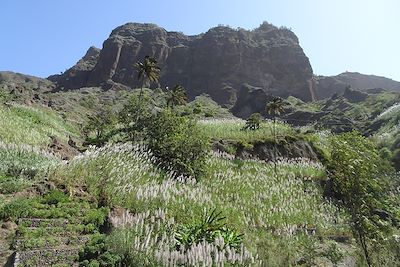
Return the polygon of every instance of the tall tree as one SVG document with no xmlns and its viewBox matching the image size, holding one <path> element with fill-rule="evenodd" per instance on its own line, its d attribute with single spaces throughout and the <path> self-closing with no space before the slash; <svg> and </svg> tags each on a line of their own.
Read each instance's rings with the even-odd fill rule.
<svg viewBox="0 0 400 267">
<path fill-rule="evenodd" d="M 160 77 L 160 70 L 161 70 L 156 59 L 147 55 L 146 55 L 143 61 L 143 62 L 138 61 L 135 65 L 136 70 L 138 74 L 138 79 L 141 83 L 140 93 L 139 97 L 139 101 L 141 100 L 143 93 L 143 88 L 145 83 L 148 82 L 152 83 L 153 82 L 158 82 Z"/>
<path fill-rule="evenodd" d="M 186 91 L 184 87 L 180 85 L 176 85 L 171 89 L 167 91 L 167 106 L 174 107 L 178 105 L 183 105 L 187 102 L 187 98 Z"/>
<path fill-rule="evenodd" d="M 277 144 L 276 125 L 276 119 L 277 115 L 279 115 L 284 111 L 283 104 L 283 99 L 279 97 L 273 97 L 273 99 L 266 105 L 266 109 L 269 114 L 272 114 L 273 118 L 273 126 L 274 144 L 275 142 L 274 149 L 274 170 L 276 176 L 277 174 Z"/>
<path fill-rule="evenodd" d="M 143 92 L 143 88 L 145 83 L 148 82 L 152 83 L 153 82 L 158 82 L 160 77 L 160 70 L 161 70 L 156 59 L 147 55 L 146 55 L 143 61 L 143 62 L 138 61 L 135 65 L 136 70 L 138 74 L 138 80 L 141 81 L 141 85 L 140 92 L 138 100 L 137 115 L 135 124 L 137 124 L 142 113 L 142 108 L 143 102 L 142 104 Z"/>
</svg>

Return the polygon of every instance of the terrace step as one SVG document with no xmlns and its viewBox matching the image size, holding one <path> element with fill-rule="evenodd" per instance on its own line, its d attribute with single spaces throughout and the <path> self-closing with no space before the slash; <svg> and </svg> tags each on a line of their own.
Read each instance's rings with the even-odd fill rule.
<svg viewBox="0 0 400 267">
<path fill-rule="evenodd" d="M 91 236 L 92 235 L 76 235 L 78 236 L 62 237 L 53 238 L 55 237 L 42 238 L 38 240 L 40 241 L 35 244 L 36 243 L 32 243 L 32 239 L 16 239 L 14 242 L 13 246 L 16 250 L 21 251 L 36 249 L 42 249 L 49 248 L 57 246 L 83 246 L 86 242 L 90 240 Z"/>
<path fill-rule="evenodd" d="M 61 246 L 54 248 L 48 249 L 44 249 L 21 251 L 17 251 L 15 255 L 14 263 L 13 267 L 22 267 L 48 266 L 52 266 L 56 264 L 61 264 L 67 266 L 73 266 L 75 261 L 79 255 L 80 247 L 71 247 Z"/>
<path fill-rule="evenodd" d="M 50 219 L 30 218 L 20 218 L 18 221 L 18 225 L 21 226 L 21 225 L 27 227 L 50 227 L 48 226 L 57 227 L 61 227 L 66 225 L 70 223 L 71 222 L 67 219 L 62 218 L 58 219 Z"/>
</svg>

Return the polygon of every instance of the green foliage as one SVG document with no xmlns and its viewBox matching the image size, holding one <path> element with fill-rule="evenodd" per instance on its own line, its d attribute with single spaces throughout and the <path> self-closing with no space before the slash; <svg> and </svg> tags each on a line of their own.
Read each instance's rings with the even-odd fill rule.
<svg viewBox="0 0 400 267">
<path fill-rule="evenodd" d="M 176 175 L 183 175 L 197 177 L 203 172 L 205 162 L 208 151 L 208 141 L 203 133 L 194 120 L 179 115 L 178 113 L 171 110 L 164 110 L 152 118 L 147 127 L 146 135 L 148 139 L 148 144 L 149 148 L 158 159 L 162 167 L 168 170 L 176 172 Z"/>
<path fill-rule="evenodd" d="M 106 207 L 101 207 L 103 208 L 89 210 L 85 215 L 83 219 L 83 222 L 86 224 L 92 224 L 98 227 L 102 226 L 106 222 L 109 211 L 110 210 Z"/>
<path fill-rule="evenodd" d="M 45 146 L 50 143 L 51 139 L 50 136 L 55 136 L 60 139 L 67 141 L 69 136 L 77 136 L 78 132 L 72 124 L 66 122 L 56 113 L 50 109 L 42 107 L 29 107 L 15 104 L 10 107 L 7 107 L 0 105 L 0 140 L 4 142 L 9 143 L 41 146 Z"/>
<path fill-rule="evenodd" d="M 187 98 L 186 91 L 184 87 L 180 85 L 176 85 L 171 89 L 167 91 L 167 106 L 174 107 L 179 105 L 183 105 L 187 102 Z"/>
<path fill-rule="evenodd" d="M 86 267 L 93 267 L 97 266 L 102 267 L 110 267 L 119 266 L 121 263 L 121 257 L 108 251 L 108 248 L 106 244 L 107 236 L 103 234 L 94 234 L 89 242 L 85 246 L 79 255 L 79 266 Z"/>
<path fill-rule="evenodd" d="M 28 187 L 32 184 L 31 181 L 28 180 L 21 177 L 14 177 L 4 176 L 0 174 L 0 194 L 10 194 L 14 193 L 19 192 Z"/>
<path fill-rule="evenodd" d="M 279 114 L 283 113 L 284 109 L 283 103 L 283 99 L 279 97 L 273 97 L 273 99 L 269 102 L 267 103 L 266 108 L 267 112 L 275 117 L 277 115 L 281 115 Z"/>
<path fill-rule="evenodd" d="M 375 215 L 375 210 L 386 210 L 385 202 L 388 186 L 386 176 L 392 171 L 387 163 L 380 158 L 378 153 L 373 144 L 369 141 L 355 132 L 351 132 L 334 137 L 332 141 L 332 155 L 328 170 L 334 186 L 334 192 L 350 215 L 351 225 L 355 235 L 362 248 L 369 266 L 372 264 L 368 245 L 368 240 L 380 240 L 384 239 L 384 232 L 388 230 L 389 222 L 382 220 L 379 216 Z"/>
<path fill-rule="evenodd" d="M 138 74 L 138 79 L 142 81 L 142 88 L 146 79 L 150 82 L 158 82 L 160 75 L 160 69 L 157 62 L 155 58 L 146 55 L 143 61 L 144 62 L 137 62 L 135 65 L 136 70 Z"/>
<path fill-rule="evenodd" d="M 242 131 L 243 127 L 245 127 L 246 123 L 244 120 L 236 119 L 213 119 L 211 120 L 200 120 L 199 125 L 210 139 L 220 141 L 220 140 L 239 141 L 246 143 L 251 143 L 267 141 L 274 141 L 273 129 L 274 125 L 272 121 L 264 121 L 260 124 L 260 128 L 255 131 Z M 293 128 L 288 124 L 277 121 L 275 125 L 276 129 L 280 136 L 292 135 L 296 134 Z"/>
<path fill-rule="evenodd" d="M 0 212 L 0 219 L 4 219 L 5 220 L 9 219 L 11 220 L 15 220 L 22 217 L 26 217 L 31 213 L 33 209 L 32 204 L 34 200 L 32 199 L 21 198 L 17 198 L 1 207 Z"/>
<path fill-rule="evenodd" d="M 1 90 L 0 91 L 0 104 L 1 104 L 5 103 L 11 99 L 11 95 L 5 91 Z"/>
<path fill-rule="evenodd" d="M 335 242 L 331 242 L 328 246 L 328 249 L 322 254 L 326 257 L 335 265 L 336 265 L 343 259 L 344 255 L 344 254 L 339 248 Z"/>
<path fill-rule="evenodd" d="M 193 115 L 197 117 L 204 118 L 204 117 L 209 118 L 232 118 L 233 116 L 227 108 L 222 108 L 219 104 L 212 100 L 210 96 L 205 94 L 197 96 L 194 100 L 187 104 L 183 106 L 178 106 L 174 108 L 179 112 L 184 115 Z"/>
<path fill-rule="evenodd" d="M 139 139 L 143 138 L 147 125 L 151 121 L 153 114 L 153 107 L 154 107 L 152 99 L 150 98 L 148 94 L 143 94 L 142 98 L 136 95 L 131 96 L 125 104 L 119 114 L 119 121 L 123 127 L 122 132 L 126 134 L 129 139 Z"/>
<path fill-rule="evenodd" d="M 238 248 L 242 243 L 242 234 L 239 234 L 234 230 L 227 227 L 225 222 L 226 218 L 222 216 L 222 212 L 218 212 L 215 208 L 206 213 L 203 218 L 199 221 L 195 223 L 179 227 L 175 234 L 175 237 L 177 249 L 181 249 L 183 247 L 185 250 L 194 244 L 198 244 L 204 240 L 210 243 L 212 243 L 218 238 L 222 237 L 224 241 L 224 247 L 228 246 L 234 248 Z M 223 247 L 219 248 L 222 249 Z"/>
<path fill-rule="evenodd" d="M 108 138 L 109 134 L 114 130 L 116 122 L 117 122 L 117 118 L 114 112 L 111 107 L 107 106 L 103 106 L 98 109 L 93 115 L 89 116 L 89 122 L 84 130 L 86 135 L 90 138 L 90 134 L 94 132 L 94 138 L 90 140 L 89 139 L 90 143 L 101 143 Z"/>
<path fill-rule="evenodd" d="M 258 130 L 263 119 L 260 113 L 254 113 L 247 119 L 246 124 L 243 128 L 245 130 Z"/>
<path fill-rule="evenodd" d="M 69 197 L 63 192 L 58 190 L 50 190 L 43 198 L 42 203 L 51 205 L 55 205 L 59 203 L 65 203 L 69 201 Z"/>
</svg>

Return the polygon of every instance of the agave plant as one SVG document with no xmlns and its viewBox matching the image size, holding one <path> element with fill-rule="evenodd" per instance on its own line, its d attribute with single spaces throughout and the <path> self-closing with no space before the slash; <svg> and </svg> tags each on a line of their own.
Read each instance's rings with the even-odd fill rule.
<svg viewBox="0 0 400 267">
<path fill-rule="evenodd" d="M 181 226 L 175 233 L 176 246 L 178 249 L 183 247 L 183 248 L 187 249 L 194 244 L 197 244 L 203 241 L 210 243 L 214 243 L 218 238 L 222 238 L 223 240 L 222 246 L 218 248 L 223 249 L 228 246 L 234 248 L 239 248 L 242 243 L 242 236 L 244 235 L 238 233 L 234 230 L 227 227 L 225 222 L 226 218 L 223 216 L 221 211 L 217 211 L 217 209 L 213 209 L 205 213 L 205 214 L 201 221 L 193 224 Z"/>
</svg>

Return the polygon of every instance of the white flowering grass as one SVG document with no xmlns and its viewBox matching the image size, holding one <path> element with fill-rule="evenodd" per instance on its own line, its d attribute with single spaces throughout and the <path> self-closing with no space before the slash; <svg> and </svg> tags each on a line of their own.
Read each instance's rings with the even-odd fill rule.
<svg viewBox="0 0 400 267">
<path fill-rule="evenodd" d="M 262 122 L 259 130 L 241 130 L 245 125 L 246 121 L 239 119 L 211 119 L 209 120 L 200 120 L 199 124 L 205 131 L 207 135 L 211 138 L 215 140 L 228 140 L 245 141 L 249 142 L 253 141 L 272 140 L 273 138 L 273 122 L 269 120 Z M 289 134 L 294 133 L 294 129 L 289 125 L 283 122 L 277 121 L 276 126 L 276 130 L 278 135 L 285 135 Z"/>
<path fill-rule="evenodd" d="M 192 251 L 205 250 L 214 255 L 215 244 L 204 244 L 185 252 L 175 251 L 171 247 L 171 233 L 177 225 L 188 224 L 201 218 L 205 210 L 216 208 L 222 211 L 229 226 L 244 234 L 244 247 L 241 255 L 247 259 L 258 261 L 257 255 L 263 254 L 266 235 L 271 235 L 278 239 L 289 239 L 296 244 L 298 235 L 307 235 L 328 229 L 334 229 L 337 223 L 342 223 L 341 214 L 331 203 L 324 200 L 315 183 L 308 180 L 325 175 L 322 164 L 303 159 L 280 159 L 278 163 L 278 176 L 274 175 L 272 164 L 254 161 L 240 161 L 212 156 L 208 158 L 206 174 L 199 182 L 188 179 L 172 179 L 173 175 L 163 172 L 156 166 L 154 157 L 143 145 L 119 144 L 89 149 L 86 153 L 53 170 L 51 177 L 73 189 L 84 185 L 90 193 L 96 196 L 105 195 L 112 205 L 127 207 L 135 212 L 132 216 L 137 218 L 125 217 L 124 228 L 131 229 L 124 234 L 135 232 L 142 231 L 131 245 L 132 250 L 139 248 L 143 249 L 144 260 L 151 258 L 168 266 L 176 266 L 187 263 L 194 257 L 196 262 L 205 266 L 221 264 L 220 259 L 227 260 L 221 255 L 216 258 L 207 258 L 206 254 L 198 254 Z M 145 214 L 146 218 L 152 214 L 160 214 L 159 210 L 163 210 L 163 220 L 173 222 L 169 224 L 165 243 L 159 242 L 161 233 L 154 225 L 155 219 L 143 219 L 138 214 Z M 139 223 L 143 229 L 134 229 Z M 129 227 L 129 221 L 135 222 Z M 193 252 L 196 256 L 189 256 Z"/>
<path fill-rule="evenodd" d="M 39 146 L 45 146 L 51 141 L 50 136 L 55 136 L 64 140 L 68 140 L 68 135 L 76 135 L 75 130 L 53 111 L 49 109 L 36 107 L 23 106 L 23 105 L 14 104 L 8 107 L 0 105 L 0 140 L 8 143 L 25 144 Z"/>
<path fill-rule="evenodd" d="M 56 155 L 51 154 L 44 150 L 35 146 L 28 145 L 24 144 L 17 144 L 7 143 L 0 141 L 0 173 L 16 172 L 25 173 L 36 173 L 40 171 L 45 171 L 56 166 L 62 162 Z"/>
<path fill-rule="evenodd" d="M 400 112 L 400 103 L 397 103 L 393 105 L 385 110 L 379 115 L 378 114 L 378 118 L 386 118 L 394 115 L 399 112 Z"/>
</svg>

